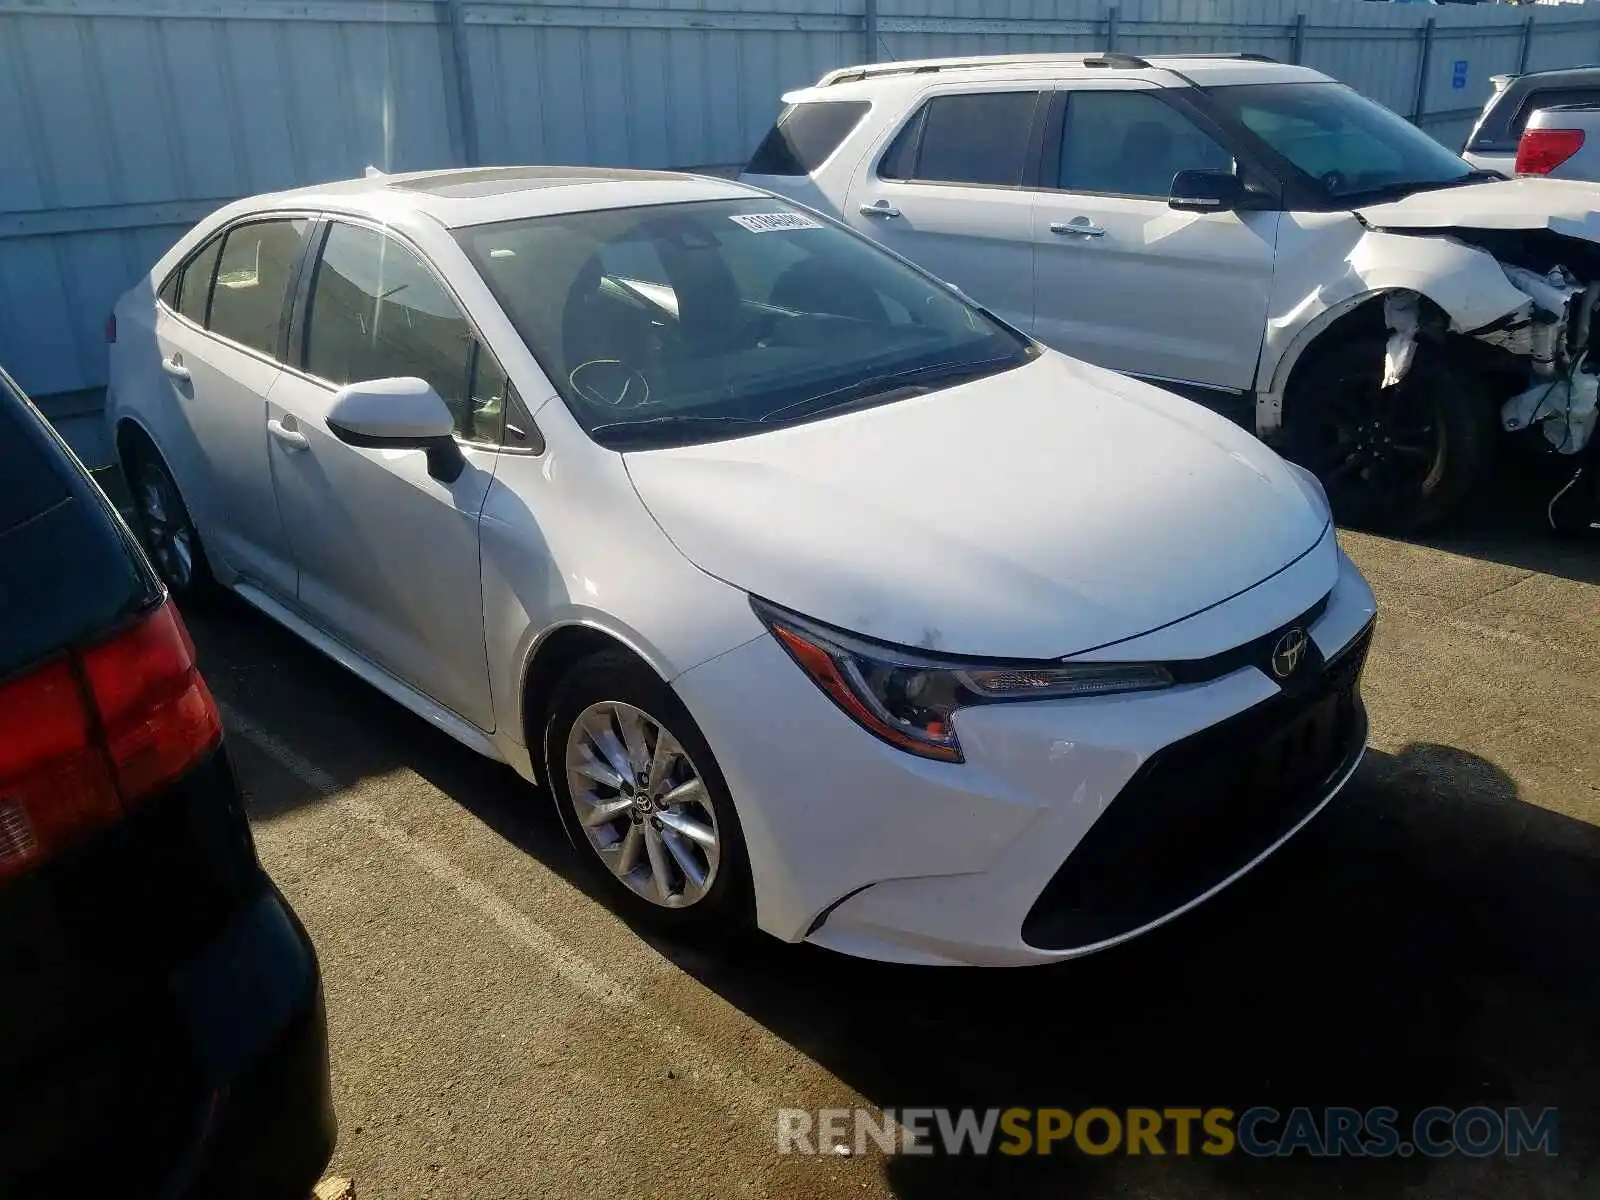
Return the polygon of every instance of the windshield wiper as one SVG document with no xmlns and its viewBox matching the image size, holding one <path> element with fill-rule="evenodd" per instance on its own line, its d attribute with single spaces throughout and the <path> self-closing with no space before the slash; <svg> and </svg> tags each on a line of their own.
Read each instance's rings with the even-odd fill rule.
<svg viewBox="0 0 1600 1200">
<path fill-rule="evenodd" d="M 608 432 L 637 433 L 670 426 L 719 425 L 759 425 L 765 418 L 727 415 L 680 413 L 608 422 L 589 428 L 591 438 Z"/>
<path fill-rule="evenodd" d="M 793 414 L 815 415 L 880 395 L 901 386 L 950 381 L 987 373 L 993 368 L 1016 361 L 1012 354 L 981 359 L 956 362 L 939 363 L 866 377 L 842 386 L 769 411 L 760 420 L 771 421 Z"/>
<path fill-rule="evenodd" d="M 1403 181 L 1341 195 L 1337 199 L 1348 202 L 1355 201 L 1365 204 L 1383 202 L 1426 191 L 1447 189 L 1472 183 L 1503 179 L 1502 175 L 1495 171 L 1475 168 L 1463 175 L 1452 179 L 1440 181 Z"/>
</svg>

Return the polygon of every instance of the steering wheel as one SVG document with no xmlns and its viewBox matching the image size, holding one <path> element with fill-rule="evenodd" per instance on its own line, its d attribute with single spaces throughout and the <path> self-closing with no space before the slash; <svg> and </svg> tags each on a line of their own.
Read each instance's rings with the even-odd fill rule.
<svg viewBox="0 0 1600 1200">
<path fill-rule="evenodd" d="M 582 362 L 569 373 L 569 383 L 583 399 L 598 406 L 622 409 L 635 409 L 650 403 L 650 385 L 644 374 L 617 359 L 598 358 Z"/>
</svg>

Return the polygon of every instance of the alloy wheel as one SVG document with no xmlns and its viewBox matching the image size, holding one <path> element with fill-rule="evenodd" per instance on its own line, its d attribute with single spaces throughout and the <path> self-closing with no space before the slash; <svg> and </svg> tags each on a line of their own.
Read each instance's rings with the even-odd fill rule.
<svg viewBox="0 0 1600 1200">
<path fill-rule="evenodd" d="M 194 568 L 194 530 L 170 477 L 157 463 L 146 463 L 142 469 L 136 503 L 150 554 L 168 584 L 179 591 L 192 583 Z"/>
<path fill-rule="evenodd" d="M 583 709 L 568 731 L 565 759 L 567 784 L 579 825 L 599 858 L 614 875 L 642 899 L 665 908 L 686 908 L 705 898 L 716 878 L 722 848 L 716 813 L 702 777 L 678 739 L 658 720 L 638 707 L 619 701 L 602 701 Z"/>
</svg>

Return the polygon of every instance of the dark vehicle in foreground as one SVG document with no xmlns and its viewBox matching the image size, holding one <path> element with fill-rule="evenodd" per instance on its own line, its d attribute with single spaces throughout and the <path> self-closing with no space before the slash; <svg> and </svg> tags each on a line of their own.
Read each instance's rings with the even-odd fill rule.
<svg viewBox="0 0 1600 1200">
<path fill-rule="evenodd" d="M 319 969 L 309 938 L 258 862 L 223 741 L 221 722 L 182 620 L 126 526 L 81 465 L 4 372 L 0 373 L 0 787 L 0 1196 L 218 1197 L 305 1200 L 330 1157 L 335 1137 Z"/>
</svg>

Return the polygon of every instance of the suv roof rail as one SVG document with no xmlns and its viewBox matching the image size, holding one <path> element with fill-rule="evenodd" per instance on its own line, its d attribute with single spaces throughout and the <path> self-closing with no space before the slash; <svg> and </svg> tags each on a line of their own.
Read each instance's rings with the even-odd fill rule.
<svg viewBox="0 0 1600 1200">
<path fill-rule="evenodd" d="M 837 68 L 824 74 L 815 86 L 822 87 L 874 78 L 898 75 L 933 73 L 949 70 L 996 68 L 1024 66 L 1045 66 L 1055 63 L 1119 69 L 1150 69 L 1156 66 L 1145 57 L 1115 52 L 1080 52 L 1076 53 L 1040 53 L 1017 55 L 972 56 L 857 65 Z M 1163 59 L 1228 59 L 1275 63 L 1275 58 L 1255 52 L 1238 51 L 1234 52 L 1177 52 L 1156 54 L 1151 57 Z"/>
<path fill-rule="evenodd" d="M 1150 57 L 1161 59 L 1204 60 L 1240 60 L 1276 64 L 1278 60 L 1262 53 L 1247 51 L 1228 52 L 1180 52 L 1158 53 Z M 1107 53 L 1084 59 L 1084 66 L 1097 67 L 1138 69 L 1143 68 L 1158 68 L 1156 64 L 1143 57 L 1119 53 Z"/>
</svg>

